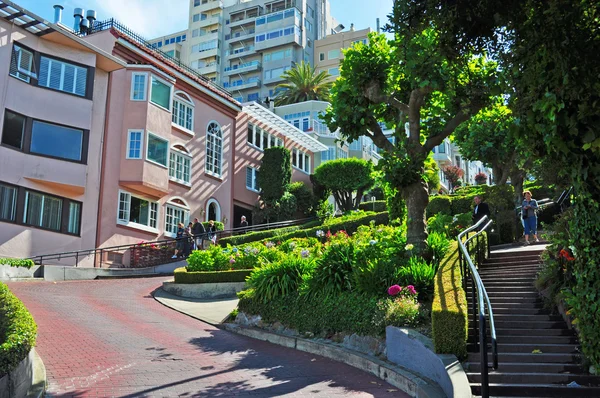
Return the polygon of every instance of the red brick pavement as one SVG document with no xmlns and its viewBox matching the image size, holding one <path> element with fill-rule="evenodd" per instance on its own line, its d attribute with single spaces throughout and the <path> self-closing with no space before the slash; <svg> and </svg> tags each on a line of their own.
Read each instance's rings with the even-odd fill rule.
<svg viewBox="0 0 600 398">
<path fill-rule="evenodd" d="M 152 298 L 151 293 L 165 278 L 147 278 L 103 281 L 45 282 L 11 282 L 8 287 L 24 302 L 35 318 L 39 329 L 37 349 L 45 364 L 48 378 L 48 397 L 230 397 L 237 396 L 264 397 L 284 396 L 289 397 L 343 397 L 409 397 L 375 377 L 343 364 L 313 355 L 251 339 L 224 331 L 181 314 L 163 306 Z"/>
</svg>

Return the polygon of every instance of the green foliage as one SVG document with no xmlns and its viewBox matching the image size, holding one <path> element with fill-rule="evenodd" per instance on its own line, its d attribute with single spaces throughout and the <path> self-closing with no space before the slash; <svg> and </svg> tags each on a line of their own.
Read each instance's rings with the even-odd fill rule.
<svg viewBox="0 0 600 398">
<path fill-rule="evenodd" d="M 428 185 L 430 192 L 435 192 L 439 190 L 441 186 L 439 174 L 439 167 L 437 163 L 433 157 L 433 153 L 431 151 L 424 163 L 424 178 Z"/>
<path fill-rule="evenodd" d="M 420 299 L 423 300 L 429 300 L 433 293 L 433 282 L 436 271 L 435 266 L 429 264 L 419 257 L 410 257 L 408 264 L 401 268 L 398 273 L 398 283 L 405 286 L 408 285 L 413 285 L 417 291 Z"/>
<path fill-rule="evenodd" d="M 387 204 L 385 200 L 378 200 L 376 201 L 369 201 L 360 203 L 359 208 L 357 209 L 366 211 L 383 212 L 387 210 Z"/>
<path fill-rule="evenodd" d="M 228 244 L 233 246 L 240 245 L 246 243 L 258 241 L 270 238 L 277 238 L 278 236 L 286 234 L 290 232 L 299 230 L 302 227 L 306 227 L 306 225 L 301 226 L 295 226 L 280 228 L 265 230 L 264 231 L 250 232 L 240 235 L 235 235 L 230 237 L 222 238 L 218 240 L 219 245 L 226 247 Z M 318 224 L 320 225 L 320 221 Z"/>
<path fill-rule="evenodd" d="M 257 180 L 258 184 L 261 189 L 261 199 L 267 203 L 279 200 L 284 194 L 291 180 L 292 173 L 290 151 L 282 147 L 273 147 L 264 150 Z"/>
<path fill-rule="evenodd" d="M 218 231 L 223 231 L 224 229 L 224 224 L 221 222 L 213 219 L 215 228 Z M 210 225 L 208 221 L 206 222 L 202 222 L 203 225 L 206 231 L 207 230 Z"/>
<path fill-rule="evenodd" d="M 315 68 L 303 61 L 299 64 L 296 64 L 293 68 L 285 71 L 282 76 L 285 81 L 277 85 L 276 89 L 278 93 L 275 99 L 276 106 L 291 104 L 312 100 L 329 101 L 329 93 L 332 83 L 328 81 L 331 76 L 328 72 L 322 71 L 317 73 Z"/>
<path fill-rule="evenodd" d="M 293 255 L 288 255 L 279 261 L 269 262 L 254 270 L 247 279 L 248 286 L 254 289 L 255 299 L 266 303 L 278 297 L 283 297 L 296 291 L 304 279 L 309 277 L 314 270 L 314 260 L 310 258 L 303 258 Z"/>
<path fill-rule="evenodd" d="M 352 268 L 354 260 L 354 245 L 352 241 L 346 240 L 328 245 L 323 252 L 321 257 L 316 262 L 316 268 L 310 282 L 311 284 L 310 288 L 314 291 L 320 291 L 334 293 L 352 289 Z"/>
<path fill-rule="evenodd" d="M 332 193 L 339 207 L 344 211 L 354 210 L 358 208 L 364 192 L 374 185 L 373 168 L 373 164 L 363 159 L 352 158 L 334 160 L 323 163 L 316 169 L 314 175 L 316 180 L 328 190 Z"/>
<path fill-rule="evenodd" d="M 186 267 L 176 268 L 174 272 L 174 279 L 175 283 L 189 284 L 200 283 L 214 283 L 237 282 L 245 282 L 246 279 L 252 271 L 251 269 L 243 270 L 210 271 L 206 272 L 190 272 L 186 270 Z"/>
<path fill-rule="evenodd" d="M 186 270 L 190 272 L 209 271 L 214 271 L 213 263 L 213 259 L 210 251 L 205 250 L 194 250 L 186 260 L 187 264 Z"/>
<path fill-rule="evenodd" d="M 430 217 L 439 214 L 452 215 L 452 197 L 445 195 L 438 195 L 431 197 L 429 203 L 427 207 L 427 215 Z"/>
<path fill-rule="evenodd" d="M 462 359 L 467 355 L 466 345 L 468 332 L 468 312 L 466 295 L 462 287 L 461 271 L 458 259 L 458 248 L 457 242 L 453 242 L 448 255 L 442 260 L 434 281 L 434 298 L 432 304 L 432 330 L 434 347 L 437 354 L 453 354 Z"/>
<path fill-rule="evenodd" d="M 432 251 L 433 257 L 433 263 L 436 264 L 436 268 L 438 266 L 440 261 L 445 257 L 450 247 L 450 240 L 447 238 L 445 233 L 433 232 L 430 231 L 427 241 L 429 249 Z"/>
<path fill-rule="evenodd" d="M 328 199 L 324 199 L 319 202 L 317 210 L 317 218 L 323 222 L 326 222 L 332 219 L 334 215 L 335 211 L 335 206 L 331 203 L 330 203 Z"/>
<path fill-rule="evenodd" d="M 285 192 L 281 198 L 280 198 L 275 206 L 276 212 L 276 219 L 279 221 L 290 220 L 294 218 L 294 215 L 298 209 L 296 196 L 289 192 Z"/>
<path fill-rule="evenodd" d="M 384 183 L 385 198 L 388 211 L 390 215 L 390 220 L 398 221 L 399 225 L 406 221 L 407 208 L 406 210 L 406 203 L 399 191 L 396 189 L 392 188 L 390 184 Z"/>
<path fill-rule="evenodd" d="M 33 318 L 21 301 L 13 294 L 5 284 L 0 282 L 0 377 L 15 369 L 22 360 L 26 358 L 30 351 L 35 346 L 37 331 L 37 326 Z"/>
<path fill-rule="evenodd" d="M 24 259 L 4 258 L 0 258 L 0 265 L 8 265 L 12 267 L 21 267 L 29 269 L 35 265 L 32 259 Z"/>
<path fill-rule="evenodd" d="M 410 326 L 415 326 L 418 324 L 420 312 L 420 304 L 410 297 L 399 297 L 393 300 L 387 300 L 380 303 L 386 304 L 386 325 L 391 326 L 403 327 Z"/>
<path fill-rule="evenodd" d="M 307 217 L 313 216 L 316 211 L 316 199 L 311 189 L 303 182 L 292 182 L 288 188 L 288 192 L 296 198 L 297 210 Z"/>
</svg>

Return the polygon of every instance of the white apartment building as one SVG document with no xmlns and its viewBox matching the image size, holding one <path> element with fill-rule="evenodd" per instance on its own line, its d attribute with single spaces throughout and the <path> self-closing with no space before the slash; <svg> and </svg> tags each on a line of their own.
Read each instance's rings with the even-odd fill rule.
<svg viewBox="0 0 600 398">
<path fill-rule="evenodd" d="M 483 162 L 477 161 L 470 161 L 462 157 L 459 147 L 446 138 L 443 143 L 433 149 L 433 155 L 440 169 L 439 173 L 442 189 L 447 192 L 451 187 L 442 170 L 443 167 L 447 165 L 452 165 L 460 167 L 463 170 L 464 174 L 462 178 L 463 184 L 472 185 L 478 185 L 474 177 L 479 173 L 485 173 L 487 177 L 486 183 L 490 185 L 493 183 L 493 178 L 492 169 L 484 166 Z"/>
<path fill-rule="evenodd" d="M 314 65 L 314 41 L 334 32 L 337 24 L 330 14 L 329 0 L 190 0 L 190 9 L 187 29 L 176 33 L 151 40 L 153 47 L 163 51 L 229 90 L 239 102 L 259 101 L 268 96 L 273 97 L 275 93 L 275 86 L 282 81 L 281 74 L 303 60 Z"/>
</svg>

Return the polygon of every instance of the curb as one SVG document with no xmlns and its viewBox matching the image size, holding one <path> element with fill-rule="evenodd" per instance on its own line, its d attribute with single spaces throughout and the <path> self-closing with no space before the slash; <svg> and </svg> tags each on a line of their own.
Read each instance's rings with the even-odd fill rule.
<svg viewBox="0 0 600 398">
<path fill-rule="evenodd" d="M 235 324 L 227 323 L 216 326 L 225 330 L 259 340 L 264 341 L 313 354 L 325 357 L 329 359 L 344 363 L 376 376 L 415 398 L 442 398 L 446 396 L 439 386 L 400 367 L 372 357 L 345 348 L 297 337 L 288 336 L 265 331 L 260 329 L 244 327 Z"/>
<path fill-rule="evenodd" d="M 41 358 L 35 349 L 32 349 L 33 353 L 33 366 L 32 384 L 27 393 L 27 398 L 39 398 L 44 397 L 47 383 L 46 372 L 45 366 Z"/>
</svg>

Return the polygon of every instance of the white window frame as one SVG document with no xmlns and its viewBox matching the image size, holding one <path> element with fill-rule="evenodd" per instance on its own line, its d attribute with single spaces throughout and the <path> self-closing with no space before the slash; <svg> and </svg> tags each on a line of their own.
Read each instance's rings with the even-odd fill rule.
<svg viewBox="0 0 600 398">
<path fill-rule="evenodd" d="M 305 152 L 297 148 L 293 148 L 292 153 L 291 160 L 293 168 L 302 172 L 306 174 L 310 174 L 311 166 L 311 156 Z M 302 168 L 297 164 L 299 164 L 298 160 L 298 156 L 302 156 Z M 294 162 L 295 158 L 297 160 Z"/>
<path fill-rule="evenodd" d="M 145 160 L 151 163 L 159 166 L 163 168 L 168 169 L 170 156 L 169 157 L 170 149 L 169 144 L 169 140 L 162 137 L 149 131 L 147 131 L 146 136 L 146 143 Z M 149 137 L 150 135 L 154 136 L 160 140 L 165 141 L 167 146 L 166 165 L 164 165 L 148 158 L 149 148 L 149 141 L 150 143 Z"/>
<path fill-rule="evenodd" d="M 139 160 L 143 159 L 144 149 L 144 130 L 142 129 L 128 129 L 127 138 L 126 155 L 126 159 L 139 159 Z M 140 133 L 140 153 L 139 157 L 131 157 L 130 154 L 131 137 L 131 133 Z"/>
<path fill-rule="evenodd" d="M 256 125 L 252 123 L 248 123 L 248 129 L 251 125 L 253 128 L 253 141 L 251 142 L 247 140 L 247 144 L 252 147 L 260 151 L 264 151 L 266 149 L 277 146 L 284 146 L 283 139 L 275 135 L 270 133 Z M 267 148 L 263 148 L 263 142 L 266 134 L 267 140 Z M 257 138 L 259 145 L 256 145 Z M 274 139 L 274 146 L 273 144 Z"/>
<path fill-rule="evenodd" d="M 149 81 L 149 90 L 148 95 L 149 103 L 151 103 L 156 106 L 169 112 L 171 112 L 172 103 L 173 99 L 173 84 L 153 74 L 151 74 Z M 155 79 L 160 82 L 170 87 L 170 92 L 168 104 L 169 108 L 166 108 L 152 101 L 152 89 L 153 91 L 152 83 L 152 79 Z"/>
<path fill-rule="evenodd" d="M 159 211 L 159 207 L 158 203 L 137 195 L 131 193 L 127 191 L 119 189 L 118 191 L 117 206 L 117 215 L 116 224 L 156 234 L 159 233 L 158 227 Z M 149 210 L 148 219 L 149 225 L 140 224 L 135 222 L 129 221 L 131 208 L 131 199 L 132 197 L 149 202 Z M 120 218 L 121 206 L 121 194 L 128 195 L 125 197 L 129 198 L 124 202 L 127 204 L 127 209 L 123 210 L 126 216 L 126 219 Z M 152 217 L 153 210 L 156 214 L 154 220 Z M 156 227 L 151 226 L 153 219 Z"/>
<path fill-rule="evenodd" d="M 206 131 L 206 146 L 205 173 L 216 177 L 221 178 L 223 171 L 223 144 L 224 140 L 222 127 L 216 120 L 212 120 L 207 124 Z M 214 141 L 215 147 L 217 146 L 218 141 L 220 141 L 220 148 L 218 153 L 219 159 L 218 172 L 211 168 L 216 167 L 212 164 L 209 165 L 208 151 L 209 149 L 209 135 L 214 136 Z M 216 134 L 210 132 L 209 128 L 213 123 L 217 125 L 219 129 L 221 135 L 220 137 Z M 213 148 L 213 158 L 216 157 L 216 149 L 217 148 Z"/>
<path fill-rule="evenodd" d="M 192 171 L 192 157 L 189 152 L 185 152 L 174 147 L 171 146 L 169 154 L 169 180 L 191 187 Z M 188 173 L 189 177 L 189 181 L 185 181 L 185 179 L 180 179 L 175 176 L 171 176 L 171 170 L 172 172 L 171 163 L 171 158 L 172 154 L 175 158 L 175 164 L 177 164 L 177 157 L 189 160 L 189 168 Z M 177 169 L 175 168 L 174 174 L 176 174 Z M 185 175 L 185 173 L 182 169 L 182 174 Z M 184 163 L 182 162 L 182 168 Z"/>
<path fill-rule="evenodd" d="M 34 67 L 34 55 L 33 51 L 31 51 L 21 46 L 14 44 L 11 55 L 11 65 L 13 56 L 17 55 L 17 51 L 19 56 L 15 59 L 16 73 L 14 74 L 10 73 L 10 65 L 9 68 L 9 75 L 18 79 L 25 82 L 30 83 L 31 79 L 31 76 L 38 77 L 33 71 Z M 29 53 L 30 58 L 28 68 L 28 70 L 21 71 L 22 69 L 20 66 L 23 53 Z"/>
<path fill-rule="evenodd" d="M 248 166 L 246 166 L 246 188 L 251 191 L 254 192 L 259 193 L 259 189 L 257 179 L 258 173 L 258 169 L 254 167 Z M 249 171 L 251 173 L 252 177 L 251 176 L 253 186 L 248 186 L 248 175 Z"/>
<path fill-rule="evenodd" d="M 182 91 L 176 91 L 172 96 L 172 124 L 176 126 L 177 128 L 182 129 L 189 134 L 194 135 L 193 128 L 194 130 L 194 110 L 195 106 L 190 96 Z M 191 111 L 191 118 L 189 127 L 179 124 L 179 114 L 175 112 L 175 103 L 177 103 L 178 107 L 184 107 L 186 115 L 188 107 Z"/>
<path fill-rule="evenodd" d="M 38 75 L 38 86 L 47 88 L 53 90 L 71 94 L 85 98 L 88 96 L 88 89 L 87 84 L 90 71 L 88 67 L 81 66 L 71 62 L 59 60 L 45 55 L 41 55 L 40 60 L 40 72 Z M 59 88 L 54 88 L 49 85 L 52 75 L 52 64 L 54 63 L 61 65 L 60 67 Z M 73 91 L 68 91 L 64 88 L 65 80 L 65 73 L 67 65 L 74 68 L 73 83 Z M 77 86 L 78 76 L 80 71 L 85 71 L 84 88 L 84 94 L 77 93 Z M 42 82 L 41 77 L 42 62 L 44 59 L 48 59 L 48 73 L 46 82 Z"/>
<path fill-rule="evenodd" d="M 148 73 L 144 72 L 133 72 L 132 75 L 131 83 L 130 98 L 131 101 L 146 101 L 147 99 L 148 87 Z M 134 94 L 135 92 L 135 84 L 136 76 L 143 76 L 144 81 L 143 98 L 135 98 Z"/>
<path fill-rule="evenodd" d="M 183 222 L 186 227 L 190 220 L 190 209 L 188 206 L 172 202 L 177 198 L 173 198 L 167 202 L 165 206 L 164 232 L 164 236 L 175 238 L 177 231 L 177 224 L 168 223 L 168 218 L 173 216 L 169 216 L 169 210 L 180 212 L 183 212 L 184 216 L 184 220 Z M 175 232 L 169 232 L 168 229 L 169 226 L 175 226 Z"/>
</svg>

